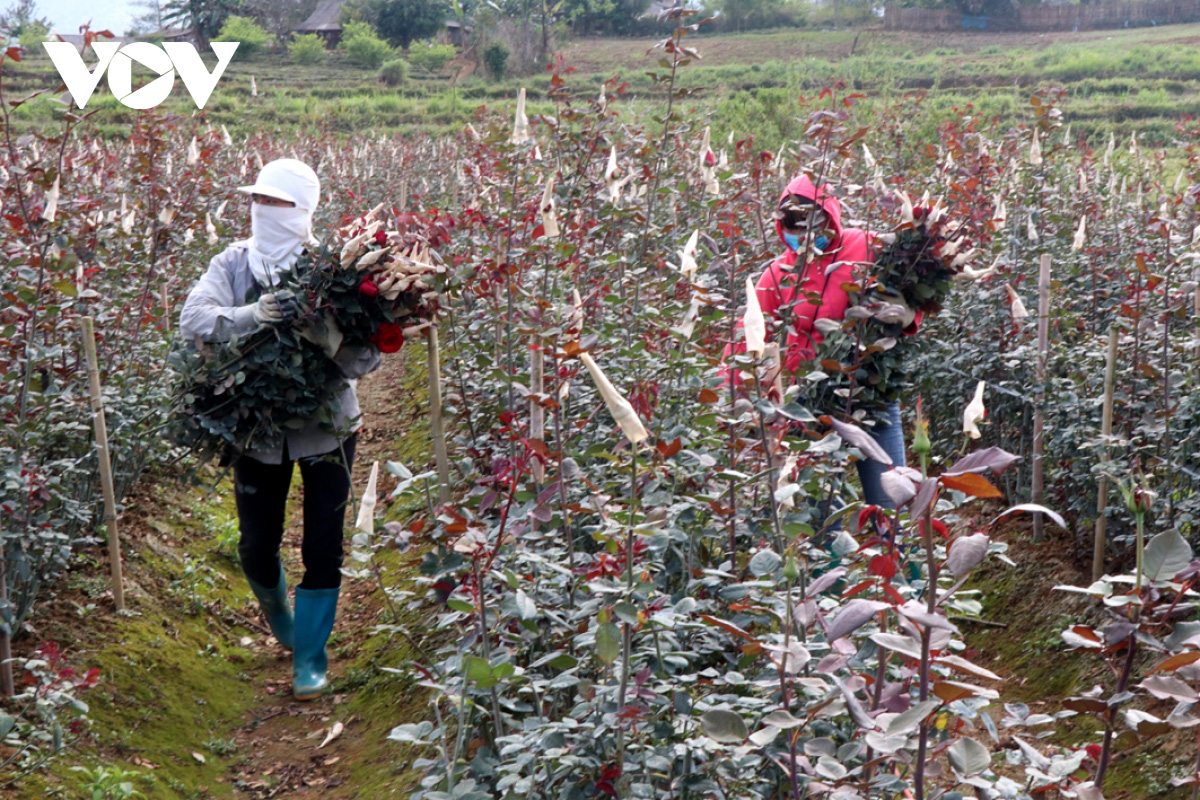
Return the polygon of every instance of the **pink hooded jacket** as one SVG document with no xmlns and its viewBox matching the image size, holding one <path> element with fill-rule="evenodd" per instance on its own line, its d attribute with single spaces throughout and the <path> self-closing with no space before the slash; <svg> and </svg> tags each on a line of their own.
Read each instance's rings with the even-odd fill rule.
<svg viewBox="0 0 1200 800">
<path fill-rule="evenodd" d="M 792 195 L 813 199 L 828 216 L 830 227 L 836 232 L 827 252 L 799 270 L 794 269 L 799 255 L 790 248 L 767 269 L 756 284 L 758 301 L 765 316 L 772 316 L 779 322 L 785 309 L 791 304 L 792 331 L 788 334 L 785 367 L 788 372 L 796 371 L 804 360 L 812 359 L 824 335 L 813 325 L 817 319 L 843 320 L 851 298 L 842 285 L 853 281 L 855 269 L 872 260 L 871 244 L 866 231 L 842 227 L 840 202 L 827 191 L 827 183 L 817 189 L 806 175 L 801 174 L 790 181 L 779 202 Z M 913 322 L 903 330 L 905 334 L 915 334 L 923 315 L 918 311 Z M 725 356 L 746 351 L 744 341 L 726 348 Z M 783 242 L 783 223 L 776 220 L 777 233 Z M 811 295 L 819 295 L 819 305 L 807 298 Z"/>
</svg>

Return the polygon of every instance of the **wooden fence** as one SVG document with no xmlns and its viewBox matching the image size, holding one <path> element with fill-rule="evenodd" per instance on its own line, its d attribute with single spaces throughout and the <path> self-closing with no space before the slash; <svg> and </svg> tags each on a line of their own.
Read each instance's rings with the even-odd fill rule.
<svg viewBox="0 0 1200 800">
<path fill-rule="evenodd" d="M 947 31 L 966 29 L 1040 31 L 1064 31 L 1146 26 L 1200 21 L 1200 0 L 1172 0 L 1168 2 L 1135 2 L 1036 6 L 1022 7 L 1013 14 L 1004 16 L 972 16 L 958 11 L 915 8 L 905 8 L 892 4 L 885 7 L 884 28 L 890 30 Z"/>
</svg>

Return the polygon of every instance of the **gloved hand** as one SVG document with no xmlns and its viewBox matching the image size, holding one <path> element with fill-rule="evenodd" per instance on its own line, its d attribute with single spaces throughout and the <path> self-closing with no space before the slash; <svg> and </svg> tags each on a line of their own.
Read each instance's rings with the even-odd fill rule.
<svg viewBox="0 0 1200 800">
<path fill-rule="evenodd" d="M 326 313 L 321 321 L 305 324 L 297 328 L 297 334 L 320 347 L 328 358 L 334 358 L 341 346 L 344 337 L 333 318 L 330 314 Z"/>
<path fill-rule="evenodd" d="M 888 324 L 899 323 L 904 327 L 908 327 L 915 320 L 915 311 L 909 307 L 903 296 L 899 292 L 895 292 L 880 286 L 876 291 L 874 299 L 884 304 L 884 308 L 875 315 L 877 319 Z"/>
<path fill-rule="evenodd" d="M 290 292 L 281 291 L 276 293 L 268 293 L 260 296 L 254 307 L 254 321 L 259 324 L 273 324 L 286 322 L 295 319 L 299 314 L 300 309 L 297 300 Z"/>
</svg>

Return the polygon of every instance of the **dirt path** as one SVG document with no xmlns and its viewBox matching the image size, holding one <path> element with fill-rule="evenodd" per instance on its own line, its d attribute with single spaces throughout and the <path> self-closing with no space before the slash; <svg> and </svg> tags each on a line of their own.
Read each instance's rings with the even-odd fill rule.
<svg viewBox="0 0 1200 800">
<path fill-rule="evenodd" d="M 256 660 L 251 669 L 256 705 L 247 711 L 245 724 L 235 733 L 237 752 L 244 757 L 232 765 L 228 777 L 238 796 L 257 798 L 350 798 L 358 796 L 347 780 L 366 743 L 364 736 L 384 736 L 379 725 L 368 725 L 348 711 L 347 695 L 335 693 L 304 704 L 291 698 L 291 657 L 269 636 L 259 636 L 251 645 Z M 406 357 L 386 355 L 380 369 L 359 381 L 358 392 L 364 416 L 352 472 L 356 499 L 364 489 L 372 461 L 396 457 L 394 444 L 405 432 L 410 412 L 397 389 L 402 383 Z M 355 652 L 378 617 L 381 602 L 376 589 L 365 582 L 346 579 L 343 583 L 336 624 L 330 645 L 330 684 L 335 690 L 346 675 L 346 657 Z M 297 471 L 289 501 L 289 521 L 283 547 L 283 558 L 291 585 L 296 585 L 303 570 L 300 560 L 303 488 Z M 379 487 L 381 498 L 392 488 L 395 480 L 381 473 Z M 343 732 L 322 748 L 323 739 L 340 723 Z M 412 345 L 403 352 L 409 359 L 416 350 Z M 347 512 L 347 525 L 353 525 L 353 511 Z"/>
</svg>

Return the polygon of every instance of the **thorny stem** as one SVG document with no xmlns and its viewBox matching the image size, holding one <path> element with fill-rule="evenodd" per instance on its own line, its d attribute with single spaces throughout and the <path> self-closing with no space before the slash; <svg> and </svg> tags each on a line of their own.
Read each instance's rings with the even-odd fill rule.
<svg viewBox="0 0 1200 800">
<path fill-rule="evenodd" d="M 519 172 L 514 170 L 510 189 L 511 197 L 504 255 L 504 263 L 506 302 L 505 326 L 506 372 L 509 384 L 507 393 L 508 401 L 507 407 L 510 412 L 515 411 L 515 392 L 511 378 L 516 374 L 514 366 L 512 326 L 513 328 L 514 298 L 512 280 L 512 270 L 508 257 L 512 247 L 513 227 L 513 220 L 517 219 L 516 209 Z M 510 458 L 513 458 L 513 445 L 510 439 Z"/>
<path fill-rule="evenodd" d="M 790 780 L 792 796 L 793 800 L 801 800 L 801 789 L 799 785 L 797 765 L 798 757 L 796 742 L 797 736 L 789 736 L 789 753 L 791 769 L 788 769 Z"/>
<path fill-rule="evenodd" d="M 478 555 L 473 561 L 473 567 L 475 574 L 476 588 L 478 592 L 480 609 L 478 615 L 479 633 L 481 641 L 483 656 L 490 666 L 491 657 L 490 652 L 490 645 L 486 621 L 487 614 L 486 601 Z M 495 735 L 497 739 L 503 735 L 498 697 L 495 686 L 491 686 L 490 691 Z"/>
<path fill-rule="evenodd" d="M 555 435 L 555 442 L 559 455 L 559 469 L 558 482 L 560 505 L 563 515 L 563 523 L 566 539 L 568 559 L 568 567 L 573 577 L 575 573 L 575 563 L 574 540 L 571 513 L 567 507 L 566 480 L 563 474 L 562 464 L 565 451 L 561 427 L 561 409 L 560 398 L 562 379 L 556 366 L 554 370 L 555 380 L 555 395 L 556 401 L 553 412 Z M 567 599 L 569 608 L 574 608 L 574 590 L 573 585 Z"/>
<path fill-rule="evenodd" d="M 649 232 L 653 217 L 654 202 L 657 192 L 663 156 L 666 152 L 671 130 L 671 121 L 673 113 L 675 94 L 675 87 L 680 58 L 678 50 L 679 36 L 673 33 L 675 44 L 673 48 L 670 79 L 668 83 L 668 104 L 664 120 L 662 141 L 655 156 L 654 173 L 650 188 L 647 193 L 647 203 L 646 218 L 643 226 L 642 243 L 636 264 L 642 264 L 647 254 L 650 240 Z M 635 281 L 632 314 L 636 317 L 640 306 L 640 281 Z"/>
<path fill-rule="evenodd" d="M 1095 781 L 1096 788 L 1102 791 L 1111 755 L 1111 747 L 1116 719 L 1120 708 L 1123 703 L 1118 703 L 1110 706 L 1106 718 L 1105 731 L 1100 759 L 1097 770 Z M 1117 683 L 1114 694 L 1119 695 L 1125 692 L 1131 674 L 1136 653 L 1137 636 L 1135 630 L 1129 635 L 1125 662 Z M 1140 611 L 1136 611 L 1134 618 L 1135 626 L 1140 619 Z"/>
<path fill-rule="evenodd" d="M 465 399 L 469 396 L 462 366 L 463 359 L 459 356 L 452 359 L 458 377 L 461 395 Z M 464 409 L 472 446 L 476 446 L 476 433 L 470 403 L 464 401 L 462 405 Z M 457 328 L 452 307 L 449 311 L 449 326 L 453 339 L 453 345 L 455 352 L 459 352 Z"/>
<path fill-rule="evenodd" d="M 459 753 L 461 752 L 466 730 L 467 684 L 466 676 L 464 674 L 462 683 L 458 715 L 458 725 L 453 758 L 448 766 L 448 773 L 447 777 L 448 793 L 453 787 L 453 781 Z"/>
<path fill-rule="evenodd" d="M 1144 513 L 1140 512 L 1135 514 L 1137 531 L 1136 542 L 1136 588 L 1140 596 L 1143 580 L 1144 558 Z"/>
<path fill-rule="evenodd" d="M 629 598 L 633 597 L 634 577 L 634 525 L 637 503 L 637 458 L 636 445 L 631 444 L 631 476 L 630 483 L 631 497 L 628 526 L 626 537 L 626 593 Z M 617 710 L 619 715 L 624 706 L 629 680 L 631 674 L 632 624 L 626 621 L 623 628 L 622 645 L 622 669 L 618 692 Z M 623 771 L 625 753 L 623 728 L 619 728 L 617 742 L 617 766 Z"/>
<path fill-rule="evenodd" d="M 938 576 L 931 521 L 932 505 L 922 516 L 921 523 L 927 557 L 928 576 L 926 589 L 927 611 L 931 616 L 936 611 L 937 582 Z M 924 778 L 929 732 L 928 722 L 922 722 L 919 731 L 918 751 L 914 783 L 915 800 L 925 800 Z M 921 642 L 922 647 L 919 674 L 919 700 L 923 702 L 928 699 L 930 679 L 931 627 L 925 626 L 922 631 Z"/>
<path fill-rule="evenodd" d="M 736 401 L 736 383 L 737 367 L 731 364 L 728 368 L 729 372 L 727 380 L 729 392 L 729 404 L 731 420 L 729 427 L 730 471 L 736 467 L 737 455 L 737 436 L 735 426 L 731 419 Z M 739 261 L 736 248 L 733 253 L 728 294 L 728 301 L 731 305 L 729 317 L 729 328 L 728 339 L 732 347 L 736 330 L 736 318 L 737 274 Z M 736 510 L 735 479 L 731 476 L 729 480 L 729 556 L 731 564 L 735 563 L 737 550 L 736 535 Z"/>
</svg>

